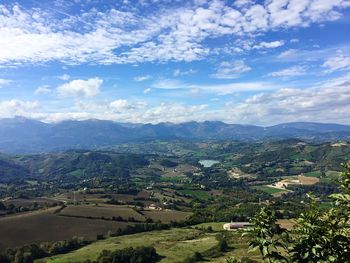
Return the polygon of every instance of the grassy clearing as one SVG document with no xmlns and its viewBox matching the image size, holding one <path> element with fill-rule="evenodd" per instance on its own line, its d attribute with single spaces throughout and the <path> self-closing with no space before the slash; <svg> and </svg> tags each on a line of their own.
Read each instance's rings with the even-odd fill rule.
<svg viewBox="0 0 350 263">
<path fill-rule="evenodd" d="M 313 171 L 311 172 L 306 173 L 303 175 L 310 177 L 315 177 L 319 178 L 321 176 L 321 172 L 319 171 Z"/>
<path fill-rule="evenodd" d="M 267 193 L 270 194 L 274 194 L 279 193 L 284 191 L 284 190 L 271 187 L 263 185 L 259 185 L 261 186 L 254 186 L 253 188 Z"/>
<path fill-rule="evenodd" d="M 340 173 L 339 171 L 338 171 L 329 170 L 325 172 L 326 176 L 326 177 L 333 178 L 333 179 L 338 177 Z M 321 172 L 319 171 L 313 171 L 311 172 L 303 174 L 306 176 L 313 177 L 315 177 L 320 178 L 321 176 Z"/>
<path fill-rule="evenodd" d="M 103 249 L 110 250 L 122 249 L 127 247 L 148 246 L 154 246 L 159 254 L 165 257 L 161 262 L 163 263 L 178 262 L 194 254 L 195 251 L 203 252 L 216 245 L 217 241 L 214 234 L 209 234 L 203 235 L 199 230 L 183 228 L 178 228 L 174 229 L 161 231 L 155 231 L 111 238 L 105 240 L 99 241 L 70 253 L 45 259 L 40 262 L 81 262 L 82 259 L 96 260 L 99 254 Z"/>
<path fill-rule="evenodd" d="M 54 257 L 43 259 L 37 262 L 80 262 L 88 259 L 95 260 L 103 249 L 111 251 L 128 247 L 149 246 L 154 246 L 158 253 L 164 257 L 160 263 L 166 263 L 179 262 L 191 256 L 196 252 L 206 255 L 204 259 L 205 262 L 226 262 L 227 256 L 232 256 L 236 258 L 247 257 L 256 260 L 260 263 L 261 259 L 258 252 L 248 253 L 249 236 L 242 238 L 240 232 L 236 231 L 228 232 L 222 230 L 222 222 L 215 222 L 201 224 L 186 228 L 174 228 L 169 230 L 155 231 L 135 234 L 111 238 L 95 242 L 87 246 L 67 254 L 54 256 Z M 213 259 L 207 252 L 212 249 L 218 244 L 216 236 L 220 234 L 225 234 L 229 248 L 225 254 Z M 213 228 L 213 232 L 207 232 L 206 230 L 209 225 Z"/>
<path fill-rule="evenodd" d="M 329 170 L 330 171 L 326 171 L 326 176 L 331 178 L 334 179 L 339 178 L 339 176 L 341 172 Z"/>
</svg>

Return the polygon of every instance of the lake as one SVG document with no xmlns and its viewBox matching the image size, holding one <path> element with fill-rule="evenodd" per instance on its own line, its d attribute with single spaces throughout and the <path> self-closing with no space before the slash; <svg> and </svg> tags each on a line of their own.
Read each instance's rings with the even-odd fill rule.
<svg viewBox="0 0 350 263">
<path fill-rule="evenodd" d="M 213 160 L 201 160 L 198 162 L 206 168 L 213 166 L 215 164 L 219 163 L 219 161 Z"/>
</svg>

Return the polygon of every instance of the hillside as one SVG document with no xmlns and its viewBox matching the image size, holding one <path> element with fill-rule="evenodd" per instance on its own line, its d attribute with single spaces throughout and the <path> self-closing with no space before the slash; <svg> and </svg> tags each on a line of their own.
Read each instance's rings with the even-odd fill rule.
<svg viewBox="0 0 350 263">
<path fill-rule="evenodd" d="M 148 165 L 148 161 L 143 155 L 131 154 L 120 154 L 111 152 L 93 151 L 69 151 L 67 152 L 61 153 L 34 155 L 6 156 L 0 157 L 0 181 L 10 179 L 16 179 L 25 178 L 29 176 L 33 178 L 48 177 L 51 179 L 65 177 L 71 178 L 72 180 L 80 177 L 89 178 L 97 176 L 129 177 L 129 172 L 134 169 Z"/>
</svg>

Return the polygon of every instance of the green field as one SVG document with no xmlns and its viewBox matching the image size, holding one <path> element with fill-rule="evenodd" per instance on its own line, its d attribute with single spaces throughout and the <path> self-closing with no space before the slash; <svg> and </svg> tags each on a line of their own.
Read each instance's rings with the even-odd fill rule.
<svg viewBox="0 0 350 263">
<path fill-rule="evenodd" d="M 341 172 L 329 170 L 327 171 L 326 172 L 326 176 L 334 179 L 339 177 L 340 173 Z"/>
<path fill-rule="evenodd" d="M 270 194 L 274 194 L 279 193 L 284 191 L 284 190 L 271 187 L 263 185 L 259 186 L 254 186 L 253 188 L 267 193 Z"/>
<path fill-rule="evenodd" d="M 175 176 L 171 177 L 162 177 L 159 179 L 161 183 L 162 182 L 166 182 L 179 183 L 183 181 L 188 181 L 188 179 L 186 177 L 182 176 Z"/>
<path fill-rule="evenodd" d="M 236 258 L 247 256 L 253 259 L 260 260 L 258 253 L 248 253 L 248 245 L 249 241 L 246 237 L 242 238 L 240 233 L 236 231 L 229 232 L 225 232 L 229 246 L 228 251 L 217 257 L 213 257 L 207 253 L 218 244 L 217 235 L 222 233 L 222 223 L 206 223 L 187 228 L 176 228 L 168 230 L 156 231 L 135 234 L 117 237 L 113 237 L 105 240 L 95 242 L 89 245 L 72 252 L 66 254 L 54 256 L 50 258 L 42 259 L 35 262 L 70 262 L 72 263 L 84 260 L 96 260 L 100 252 L 105 249 L 111 251 L 128 247 L 149 246 L 155 247 L 157 253 L 164 257 L 160 262 L 165 263 L 180 262 L 191 256 L 193 256 L 195 252 L 199 252 L 204 255 L 204 261 L 209 262 L 226 262 L 227 256 L 233 256 Z M 212 226 L 214 232 L 208 232 L 200 229 L 207 229 L 208 226 Z"/>
<path fill-rule="evenodd" d="M 165 257 L 161 262 L 165 263 L 168 262 L 178 262 L 194 254 L 195 251 L 203 252 L 216 245 L 217 241 L 215 237 L 215 233 L 211 234 L 205 234 L 203 235 L 201 231 L 194 229 L 181 228 L 179 229 L 175 229 L 149 232 L 110 238 L 106 240 L 99 241 L 70 253 L 46 259 L 39 262 L 81 262 L 82 259 L 96 260 L 99 254 L 103 250 L 114 250 L 128 247 L 147 246 L 154 246 L 159 254 Z"/>
<path fill-rule="evenodd" d="M 319 178 L 321 176 L 321 172 L 319 171 L 314 171 L 306 173 L 303 175 L 311 177 L 315 177 Z"/>
</svg>

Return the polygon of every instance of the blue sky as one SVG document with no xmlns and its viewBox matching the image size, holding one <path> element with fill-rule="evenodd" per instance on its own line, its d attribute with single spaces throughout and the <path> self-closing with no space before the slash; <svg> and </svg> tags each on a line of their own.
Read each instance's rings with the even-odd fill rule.
<svg viewBox="0 0 350 263">
<path fill-rule="evenodd" d="M 49 1 L 29 0 L 13 1 L 5 0 L 0 3 L 0 118 L 23 116 L 49 122 L 71 119 L 81 120 L 94 118 L 125 122 L 137 122 L 148 123 L 217 120 L 233 123 L 268 125 L 285 122 L 301 121 L 332 122 L 350 124 L 350 0 L 274 0 L 262 1 L 240 0 L 233 1 L 169 0 L 101 1 L 97 0 L 81 1 Z"/>
</svg>

